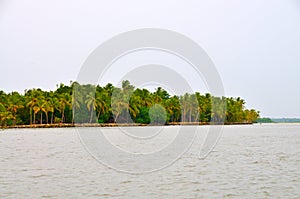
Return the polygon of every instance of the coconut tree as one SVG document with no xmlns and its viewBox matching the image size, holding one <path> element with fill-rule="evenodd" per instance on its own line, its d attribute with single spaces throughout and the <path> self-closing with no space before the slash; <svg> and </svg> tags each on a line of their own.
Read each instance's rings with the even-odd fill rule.
<svg viewBox="0 0 300 199">
<path fill-rule="evenodd" d="M 40 124 L 44 123 L 43 122 L 43 113 L 47 114 L 46 115 L 46 118 L 48 114 L 47 113 L 47 101 L 42 97 L 40 97 L 37 102 L 37 103 L 33 108 L 34 113 L 35 115 L 40 112 Z"/>
<path fill-rule="evenodd" d="M 29 106 L 30 112 L 30 125 L 32 125 L 32 123 L 35 124 L 35 115 L 36 115 L 34 112 L 34 118 L 32 119 L 33 106 L 34 107 L 35 107 L 37 103 L 37 98 L 32 96 L 33 97 L 29 96 L 31 97 L 28 97 L 28 101 L 26 105 L 28 108 Z"/>
<path fill-rule="evenodd" d="M 46 104 L 47 104 L 46 108 L 47 114 L 47 118 L 48 116 L 49 111 L 51 113 L 50 122 L 52 124 L 53 124 L 54 118 L 54 113 L 56 109 L 57 109 L 59 104 L 58 105 L 58 101 L 55 95 L 56 94 L 52 92 L 51 91 L 46 99 Z M 47 124 L 48 122 L 48 118 L 47 119 Z"/>
<path fill-rule="evenodd" d="M 246 109 L 245 112 L 245 118 L 246 122 L 252 123 L 256 121 L 258 119 L 259 115 L 259 111 L 257 111 L 253 109 L 250 110 Z"/>
<path fill-rule="evenodd" d="M 149 107 L 153 104 L 153 100 L 150 92 L 146 89 L 141 89 L 137 88 L 134 92 L 132 96 L 138 97 L 139 98 L 138 102 L 141 106 L 142 107 Z"/>
<path fill-rule="evenodd" d="M 89 92 L 86 97 L 86 98 L 85 102 L 87 107 L 90 112 L 90 121 L 88 122 L 92 123 L 94 113 L 94 109 L 95 111 L 97 106 L 96 103 L 96 101 L 94 92 Z"/>
<path fill-rule="evenodd" d="M 80 100 L 79 102 L 78 98 L 73 95 L 72 96 L 72 124 L 74 124 L 75 115 L 75 111 L 79 109 L 80 109 L 81 105 L 80 104 Z"/>
<path fill-rule="evenodd" d="M 4 112 L 0 112 L 0 122 L 1 126 L 5 126 L 7 125 L 7 121 L 11 119 L 15 119 L 14 118 L 11 112 L 7 111 L 2 111 Z"/>
<path fill-rule="evenodd" d="M 189 95 L 190 94 L 186 93 L 182 96 L 181 95 L 179 99 L 180 103 L 180 104 L 182 108 L 182 115 L 181 120 L 182 122 L 186 122 L 188 121 L 188 117 L 190 110 L 190 104 Z"/>
<path fill-rule="evenodd" d="M 113 112 L 115 122 L 117 122 L 121 113 L 127 110 L 128 110 L 129 106 L 129 100 L 127 98 L 128 94 L 127 96 L 120 88 L 115 88 L 112 95 L 111 102 L 112 114 Z"/>
<path fill-rule="evenodd" d="M 7 98 L 7 110 L 11 112 L 13 116 L 14 120 L 13 121 L 13 125 L 17 125 L 16 124 L 17 113 L 18 109 L 24 108 L 22 98 L 21 100 L 21 95 L 17 92 L 13 92 L 8 95 L 7 96 L 8 100 Z"/>
<path fill-rule="evenodd" d="M 18 109 L 24 108 L 25 107 L 21 104 L 17 104 L 9 103 L 8 107 L 8 111 L 9 111 L 11 112 L 14 119 L 13 121 L 13 125 L 17 125 L 16 124 L 17 113 Z"/>
<path fill-rule="evenodd" d="M 141 97 L 135 94 L 133 94 L 130 99 L 128 106 L 129 112 L 131 116 L 133 116 L 134 121 L 136 117 L 139 113 L 142 106 L 142 102 Z"/>
<path fill-rule="evenodd" d="M 97 116 L 97 120 L 99 120 L 100 116 L 100 114 L 105 114 L 103 113 L 108 112 L 109 108 L 108 103 L 109 94 L 104 90 L 100 90 L 102 91 L 97 91 L 96 93 L 95 104 L 96 102 L 95 107 L 96 109 L 98 114 Z"/>
<path fill-rule="evenodd" d="M 179 98 L 176 96 L 174 96 L 166 100 L 165 104 L 166 112 L 167 110 L 169 120 L 172 122 L 178 121 L 180 119 L 181 109 L 179 101 Z"/>
<path fill-rule="evenodd" d="M 216 122 L 219 123 L 224 121 L 225 120 L 224 115 L 225 117 L 226 104 L 226 99 L 223 97 L 212 97 L 212 103 L 211 114 L 212 122 Z"/>
<path fill-rule="evenodd" d="M 65 110 L 68 105 L 70 108 L 71 104 L 71 100 L 70 95 L 69 93 L 63 93 L 59 95 L 58 98 L 58 109 L 61 114 L 61 122 L 64 122 L 65 118 Z"/>
<path fill-rule="evenodd" d="M 9 111 L 7 111 L 7 110 L 3 104 L 1 102 L 0 105 L 0 125 L 2 126 L 6 126 L 7 124 L 7 120 L 12 119 L 13 119 L 13 116 L 11 112 Z"/>
<path fill-rule="evenodd" d="M 189 122 L 196 122 L 198 121 L 199 111 L 199 103 L 198 103 L 196 94 L 190 94 L 189 99 Z"/>
</svg>

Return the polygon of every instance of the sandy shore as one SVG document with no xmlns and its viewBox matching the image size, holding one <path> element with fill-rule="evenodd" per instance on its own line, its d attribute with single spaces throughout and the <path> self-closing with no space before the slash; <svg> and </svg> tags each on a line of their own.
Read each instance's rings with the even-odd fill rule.
<svg viewBox="0 0 300 199">
<path fill-rule="evenodd" d="M 12 126 L 0 127 L 1 128 L 59 128 L 78 127 L 108 127 L 127 126 L 148 126 L 148 124 L 134 123 L 88 123 L 80 124 L 62 123 L 58 123 L 56 124 L 42 124 L 22 125 L 16 125 Z M 172 122 L 164 125 L 167 125 L 165 126 L 180 125 L 222 125 L 223 123 L 219 123 L 201 122 Z M 226 125 L 249 125 L 253 123 L 242 122 L 230 123 L 228 122 L 223 124 Z"/>
</svg>

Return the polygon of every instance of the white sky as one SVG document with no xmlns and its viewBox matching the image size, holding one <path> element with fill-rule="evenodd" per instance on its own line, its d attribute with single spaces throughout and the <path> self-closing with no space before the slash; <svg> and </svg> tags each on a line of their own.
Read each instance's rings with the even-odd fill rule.
<svg viewBox="0 0 300 199">
<path fill-rule="evenodd" d="M 63 1 L 53 0 L 29 0 L 25 1 L 7 0 L 0 0 L 0 64 L 1 70 L 0 89 L 9 92 L 15 90 L 21 92 L 28 88 L 55 89 L 56 84 L 62 82 L 68 84 L 70 80 L 75 80 L 82 64 L 89 54 L 99 45 L 106 40 L 122 32 L 145 27 L 169 29 L 183 34 L 195 41 L 206 51 L 213 61 L 222 78 L 226 96 L 240 96 L 246 100 L 248 108 L 254 108 L 260 110 L 262 116 L 279 117 L 300 117 L 300 95 L 299 91 L 300 81 L 300 2 L 296 0 L 202 0 L 181 1 L 167 0 L 162 1 L 156 0 L 146 1 L 134 0 L 115 1 L 87 0 L 83 1 L 67 0 Z M 113 75 L 112 82 L 116 82 Z"/>
</svg>

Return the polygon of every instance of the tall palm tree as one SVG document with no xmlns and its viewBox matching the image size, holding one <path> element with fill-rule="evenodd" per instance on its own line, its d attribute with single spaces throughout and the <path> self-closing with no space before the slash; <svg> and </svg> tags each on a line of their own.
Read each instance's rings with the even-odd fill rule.
<svg viewBox="0 0 300 199">
<path fill-rule="evenodd" d="M 109 96 L 107 92 L 105 91 L 101 91 L 103 92 L 96 92 L 95 107 L 98 113 L 97 118 L 98 121 L 100 117 L 100 114 L 103 114 L 108 111 L 109 107 L 107 102 L 108 100 L 108 96 Z"/>
<path fill-rule="evenodd" d="M 67 106 L 71 106 L 71 102 L 70 95 L 69 93 L 63 93 L 59 95 L 58 98 L 58 104 L 59 110 L 62 116 L 61 117 L 61 122 L 64 122 L 65 118 L 65 109 Z"/>
<path fill-rule="evenodd" d="M 141 97 L 135 94 L 133 94 L 130 99 L 128 106 L 128 109 L 131 116 L 132 114 L 134 121 L 136 117 L 139 113 L 142 106 L 142 102 Z M 128 123 L 128 120 L 127 121 Z"/>
<path fill-rule="evenodd" d="M 189 99 L 189 104 L 190 108 L 189 106 L 190 111 L 189 116 L 189 122 L 196 122 L 198 121 L 199 109 L 199 103 L 198 103 L 196 94 L 190 94 Z"/>
<path fill-rule="evenodd" d="M 87 107 L 90 112 L 90 123 L 92 123 L 94 111 L 96 108 L 96 103 L 95 94 L 93 92 L 89 92 L 91 93 L 87 94 L 85 102 Z"/>
<path fill-rule="evenodd" d="M 111 99 L 111 103 L 112 113 L 113 113 L 115 122 L 117 122 L 119 118 L 119 117 L 124 111 L 128 110 L 129 106 L 129 100 L 126 99 L 128 95 L 125 93 L 119 88 L 115 88 L 113 92 L 113 94 Z"/>
<path fill-rule="evenodd" d="M 47 102 L 43 97 L 40 97 L 37 102 L 37 103 L 33 108 L 35 116 L 39 111 L 40 113 L 40 124 L 44 123 L 43 122 L 43 113 L 45 113 L 47 118 L 47 107 L 46 101 Z"/>
<path fill-rule="evenodd" d="M 168 114 L 169 120 L 172 122 L 178 121 L 180 117 L 181 112 L 181 108 L 179 102 L 179 100 L 177 96 L 174 96 L 166 100 L 165 107 Z"/>
<path fill-rule="evenodd" d="M 80 101 L 78 99 L 75 95 L 72 95 L 72 124 L 74 124 L 75 115 L 75 111 L 79 109 L 80 109 L 81 105 L 80 106 Z"/>
<path fill-rule="evenodd" d="M 183 122 L 187 122 L 188 120 L 188 116 L 190 112 L 190 104 L 189 95 L 190 94 L 186 93 L 182 96 L 181 95 L 179 99 L 180 103 L 180 104 L 182 108 L 182 114 L 181 121 Z"/>
<path fill-rule="evenodd" d="M 29 106 L 30 112 L 30 125 L 32 125 L 32 123 L 35 124 L 35 114 L 34 112 L 34 116 L 33 120 L 32 117 L 33 107 L 36 106 L 37 102 L 37 98 L 35 97 L 29 97 L 28 96 L 29 100 L 26 105 L 28 108 Z"/>
<path fill-rule="evenodd" d="M 54 112 L 58 106 L 58 101 L 54 93 L 52 92 L 50 92 L 48 97 L 46 98 L 47 104 L 46 108 L 47 112 L 47 116 L 49 112 L 51 113 L 50 122 L 52 124 L 53 124 L 54 118 Z M 48 122 L 48 117 L 47 119 L 47 124 Z"/>
</svg>

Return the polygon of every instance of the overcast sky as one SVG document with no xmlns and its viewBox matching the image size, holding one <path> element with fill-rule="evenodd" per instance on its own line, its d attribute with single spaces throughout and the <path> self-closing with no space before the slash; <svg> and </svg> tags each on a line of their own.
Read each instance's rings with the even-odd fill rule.
<svg viewBox="0 0 300 199">
<path fill-rule="evenodd" d="M 0 64 L 1 68 L 0 89 L 9 92 L 14 90 L 21 92 L 29 88 L 55 89 L 57 83 L 61 82 L 69 84 L 70 80 L 75 80 L 82 64 L 90 53 L 104 41 L 122 32 L 140 28 L 160 28 L 172 30 L 183 34 L 195 41 L 205 50 L 213 61 L 222 79 L 226 96 L 240 96 L 247 101 L 247 108 L 254 108 L 260 110 L 262 116 L 277 117 L 300 117 L 300 7 L 299 0 L 233 0 L 181 1 L 167 0 L 135 1 L 131 0 L 115 1 L 87 0 L 83 1 L 35 0 L 22 1 L 10 0 L 0 0 Z M 113 82 L 115 77 L 111 76 Z"/>
</svg>

